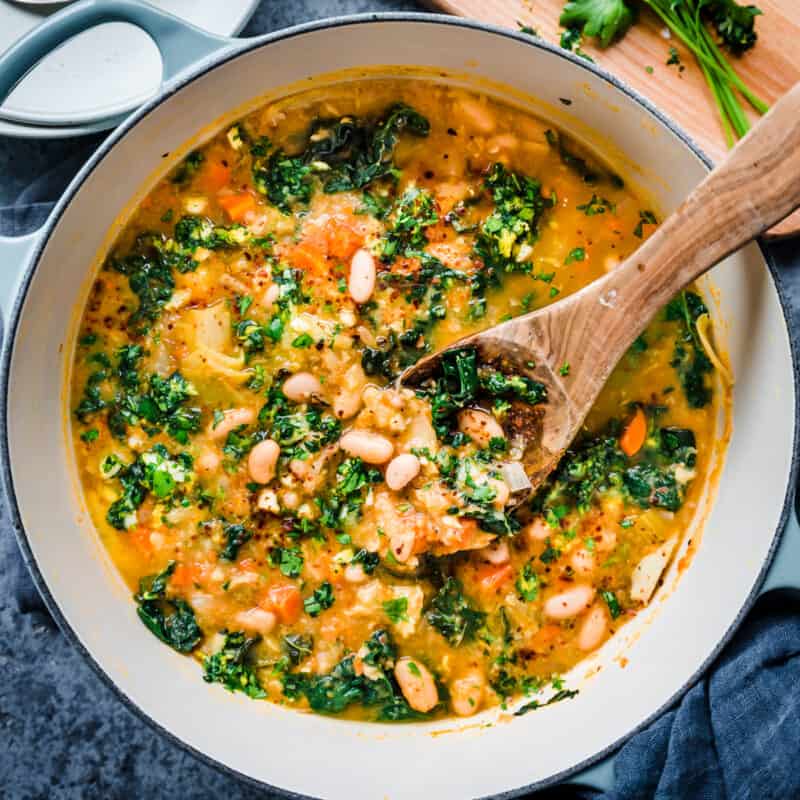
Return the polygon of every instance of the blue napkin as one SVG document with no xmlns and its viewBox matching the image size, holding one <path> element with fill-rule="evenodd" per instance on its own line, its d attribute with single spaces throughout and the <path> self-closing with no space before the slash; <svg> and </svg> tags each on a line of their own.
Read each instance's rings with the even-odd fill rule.
<svg viewBox="0 0 800 800">
<path fill-rule="evenodd" d="M 569 786 L 545 792 L 546 797 L 577 797 L 598 800 L 766 800 L 792 800 L 800 796 L 800 592 L 774 592 L 761 599 L 728 647 L 703 679 L 690 689 L 676 706 L 625 744 L 616 757 L 614 789 L 601 795 Z M 82 153 L 32 184 L 13 207 L 0 208 L 0 235 L 19 235 L 39 227 L 59 194 L 86 155 Z M 2 527 L 0 553 L 4 554 L 4 568 L 21 614 L 47 614 L 43 604 L 22 561 L 6 518 Z M 231 797 L 253 797 L 252 791 L 219 776 L 230 783 Z M 162 749 L 176 751 L 176 745 L 163 740 Z M 168 783 L 162 784 L 167 797 Z M 136 794 L 135 783 L 128 787 Z M 118 796 L 126 796 L 123 786 Z"/>
</svg>

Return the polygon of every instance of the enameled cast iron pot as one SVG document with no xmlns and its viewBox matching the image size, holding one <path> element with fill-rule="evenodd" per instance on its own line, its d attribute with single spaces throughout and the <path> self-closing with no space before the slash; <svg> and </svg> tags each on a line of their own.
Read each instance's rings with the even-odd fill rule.
<svg viewBox="0 0 800 800">
<path fill-rule="evenodd" d="M 789 583 L 800 562 L 800 533 L 794 520 L 774 558 L 790 513 L 790 491 L 796 472 L 797 408 L 794 361 L 780 284 L 757 244 L 730 258 L 711 275 L 716 317 L 735 372 L 732 438 L 699 550 L 678 582 L 675 567 L 649 608 L 569 676 L 568 685 L 583 688 L 576 698 L 512 720 L 490 711 L 466 721 L 393 726 L 340 721 L 255 702 L 202 682 L 197 664 L 158 644 L 137 619 L 129 593 L 106 556 L 81 501 L 65 421 L 65 376 L 73 350 L 76 310 L 86 299 L 92 266 L 131 205 L 185 151 L 187 141 L 207 126 L 229 121 L 256 97 L 338 71 L 373 65 L 388 75 L 403 67 L 423 66 L 452 80 L 480 86 L 492 81 L 498 93 L 521 93 L 534 110 L 587 140 L 598 130 L 608 139 L 600 148 L 643 166 L 633 177 L 665 213 L 673 209 L 709 169 L 709 162 L 691 141 L 643 99 L 592 64 L 530 37 L 450 18 L 421 15 L 380 15 L 331 20 L 241 42 L 218 39 L 132 0 L 90 0 L 62 11 L 0 58 L 0 98 L 41 55 L 69 36 L 100 21 L 129 20 L 149 31 L 163 51 L 167 77 L 196 64 L 163 86 L 161 93 L 117 129 L 79 173 L 41 231 L 19 240 L 0 240 L 0 298 L 5 334 L 2 377 L 2 468 L 22 552 L 55 619 L 101 677 L 140 715 L 200 756 L 263 785 L 298 794 L 330 798 L 508 797 L 582 774 L 595 785 L 609 776 L 608 764 L 586 771 L 676 699 L 714 658 L 761 591 Z"/>
</svg>

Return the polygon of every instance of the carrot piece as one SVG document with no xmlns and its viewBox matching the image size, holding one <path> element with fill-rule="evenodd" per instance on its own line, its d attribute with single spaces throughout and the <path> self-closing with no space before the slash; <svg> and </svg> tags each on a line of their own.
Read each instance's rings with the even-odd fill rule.
<svg viewBox="0 0 800 800">
<path fill-rule="evenodd" d="M 637 408 L 635 414 L 626 426 L 619 440 L 620 447 L 625 454 L 630 457 L 636 454 L 641 448 L 645 441 L 647 433 L 647 421 L 644 413 L 641 408 Z"/>
<path fill-rule="evenodd" d="M 181 589 L 187 589 L 193 586 L 197 581 L 199 577 L 199 571 L 196 564 L 182 564 L 177 565 L 170 579 L 170 584 L 176 588 Z"/>
<path fill-rule="evenodd" d="M 231 168 L 220 161 L 208 161 L 207 165 L 200 175 L 196 185 L 209 192 L 216 192 L 228 185 L 231 177 Z"/>
<path fill-rule="evenodd" d="M 255 209 L 256 205 L 255 198 L 250 194 L 245 192 L 244 193 L 224 195 L 218 197 L 218 203 L 226 212 L 231 220 L 235 222 L 241 221 L 247 212 Z"/>
<path fill-rule="evenodd" d="M 142 526 L 137 526 L 128 532 L 129 541 L 142 553 L 148 555 L 152 554 L 153 548 L 150 539 L 150 535 L 151 531 L 147 528 Z"/>
<path fill-rule="evenodd" d="M 320 250 L 306 243 L 302 243 L 293 248 L 289 256 L 290 262 L 297 268 L 311 273 L 322 274 L 327 272 L 328 270 L 325 258 Z"/>
<path fill-rule="evenodd" d="M 546 651 L 554 646 L 562 634 L 562 630 L 558 625 L 548 624 L 539 629 L 533 636 L 530 641 L 530 647 L 535 651 L 541 653 Z"/>
<path fill-rule="evenodd" d="M 513 570 L 510 564 L 503 564 L 499 565 L 489 564 L 482 564 L 476 571 L 476 578 L 480 589 L 487 592 L 496 590 L 512 577 Z"/>
<path fill-rule="evenodd" d="M 333 257 L 341 259 L 349 259 L 361 246 L 363 242 L 363 237 L 347 225 L 341 225 L 328 232 L 327 241 L 327 247 L 328 251 Z"/>
<path fill-rule="evenodd" d="M 292 624 L 299 619 L 302 606 L 300 589 L 292 584 L 277 584 L 270 587 L 266 598 L 260 605 L 266 605 L 267 609 L 275 613 L 283 624 Z"/>
</svg>

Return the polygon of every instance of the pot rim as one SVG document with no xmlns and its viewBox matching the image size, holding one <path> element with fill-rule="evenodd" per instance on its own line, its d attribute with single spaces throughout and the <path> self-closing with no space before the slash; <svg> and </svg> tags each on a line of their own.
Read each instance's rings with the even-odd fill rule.
<svg viewBox="0 0 800 800">
<path fill-rule="evenodd" d="M 62 633 L 99 678 L 129 710 L 164 737 L 207 765 L 249 785 L 274 792 L 278 797 L 306 800 L 310 797 L 271 784 L 238 771 L 187 743 L 148 714 L 118 686 L 86 647 L 63 615 L 38 566 L 24 528 L 14 486 L 8 440 L 8 414 L 11 362 L 22 309 L 45 246 L 52 232 L 84 183 L 118 142 L 145 117 L 170 97 L 198 78 L 236 58 L 276 42 L 292 39 L 310 32 L 359 24 L 408 22 L 457 26 L 507 38 L 548 52 L 600 78 L 628 97 L 673 134 L 710 170 L 714 163 L 687 133 L 636 90 L 600 66 L 539 38 L 495 25 L 448 15 L 414 12 L 375 12 L 362 14 L 336 16 L 294 26 L 240 42 L 209 56 L 165 86 L 152 98 L 128 117 L 104 140 L 71 182 L 38 233 L 39 237 L 23 270 L 4 331 L 0 364 L 0 478 L 6 491 L 13 530 L 24 561 L 47 608 Z M 558 784 L 614 755 L 629 739 L 655 721 L 699 681 L 731 639 L 759 597 L 761 587 L 772 564 L 792 508 L 792 491 L 798 477 L 800 434 L 800 354 L 791 332 L 791 316 L 785 287 L 770 252 L 759 238 L 757 243 L 775 287 L 787 332 L 793 370 L 794 412 L 791 463 L 780 517 L 769 549 L 751 591 L 725 633 L 689 679 L 662 704 L 637 725 L 591 756 L 564 770 L 524 786 L 486 796 L 484 800 L 508 800 Z"/>
</svg>

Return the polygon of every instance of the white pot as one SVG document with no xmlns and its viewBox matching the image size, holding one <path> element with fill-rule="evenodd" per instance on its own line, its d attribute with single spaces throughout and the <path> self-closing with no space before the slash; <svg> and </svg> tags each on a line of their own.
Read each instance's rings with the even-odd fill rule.
<svg viewBox="0 0 800 800">
<path fill-rule="evenodd" d="M 197 753 L 252 780 L 298 794 L 330 798 L 459 798 L 514 793 L 560 780 L 602 756 L 675 699 L 713 658 L 757 595 L 788 513 L 788 488 L 795 475 L 796 401 L 792 353 L 780 291 L 759 247 L 752 244 L 713 271 L 710 280 L 719 290 L 718 317 L 736 377 L 732 440 L 699 551 L 679 581 L 672 574 L 650 606 L 569 678 L 583 690 L 576 698 L 517 718 L 499 720 L 495 710 L 469 720 L 393 726 L 342 721 L 255 702 L 202 682 L 197 664 L 158 644 L 138 620 L 129 593 L 101 545 L 79 495 L 74 459 L 64 423 L 66 372 L 71 361 L 76 327 L 75 310 L 83 305 L 91 282 L 90 267 L 124 221 L 118 214 L 147 191 L 201 128 L 231 120 L 262 94 L 318 76 L 362 66 L 424 66 L 455 81 L 521 93 L 535 111 L 586 140 L 602 132 L 601 150 L 617 159 L 624 153 L 636 179 L 665 213 L 671 211 L 701 179 L 710 166 L 689 140 L 642 99 L 595 66 L 529 37 L 449 18 L 411 14 L 343 19 L 296 28 L 227 48 L 163 89 L 162 95 L 120 126 L 75 179 L 44 229 L 26 240 L 0 242 L 4 256 L 1 283 L 7 331 L 2 388 L 5 480 L 15 508 L 20 546 L 54 616 L 102 677 L 140 714 Z M 129 0 L 104 0 L 83 6 L 83 20 L 133 18 L 159 35 L 165 27 L 195 54 L 219 47 L 221 41 L 180 28 Z M 30 48 L 17 57 L 17 68 L 30 56 Z"/>
</svg>

